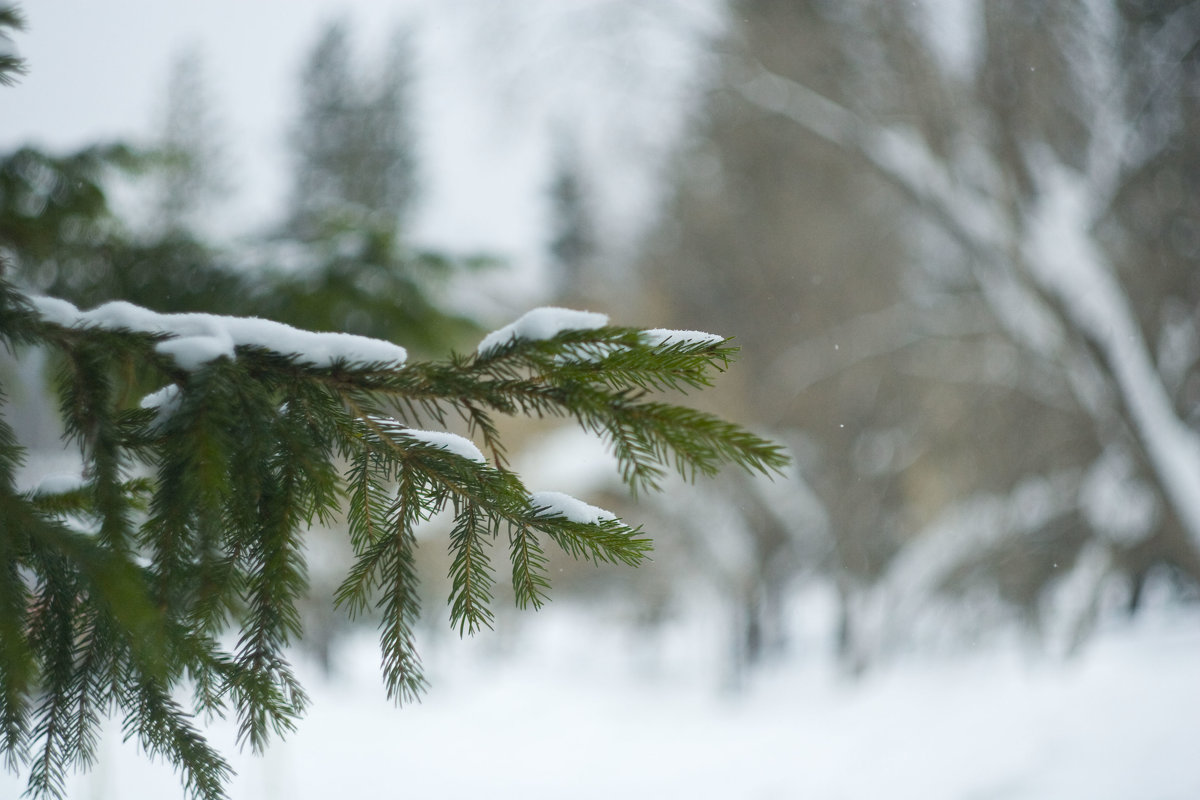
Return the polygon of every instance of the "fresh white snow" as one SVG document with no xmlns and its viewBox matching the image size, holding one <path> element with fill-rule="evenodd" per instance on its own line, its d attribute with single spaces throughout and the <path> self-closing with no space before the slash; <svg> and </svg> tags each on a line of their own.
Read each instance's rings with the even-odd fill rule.
<svg viewBox="0 0 1200 800">
<path fill-rule="evenodd" d="M 393 417 L 373 415 L 368 418 L 369 424 L 380 429 L 389 435 L 404 437 L 449 451 L 465 459 L 486 464 L 486 459 L 476 445 L 470 440 L 460 435 L 444 431 L 435 431 L 412 429 Z"/>
<path fill-rule="evenodd" d="M 706 332 L 690 330 L 648 329 L 641 332 L 641 338 L 650 345 L 656 347 L 667 345 L 677 345 L 683 343 L 691 345 L 711 344 L 715 345 L 724 341 L 725 337 Z"/>
<path fill-rule="evenodd" d="M 534 506 L 544 508 L 541 516 L 552 517 L 562 517 L 572 522 L 587 524 L 597 524 L 604 521 L 615 520 L 617 517 L 609 511 L 589 504 L 565 493 L 554 491 L 540 491 L 531 493 L 530 500 Z"/>
<path fill-rule="evenodd" d="M 179 386 L 175 384 L 168 385 L 142 398 L 139 404 L 142 409 L 157 409 L 157 413 L 151 427 L 157 428 L 163 425 L 178 409 L 182 402 L 182 394 Z"/>
<path fill-rule="evenodd" d="M 480 463 L 486 463 L 486 459 L 476 445 L 468 439 L 460 435 L 443 431 L 432 431 L 409 429 L 403 429 L 402 434 L 410 438 L 448 451 L 465 459 Z"/>
<path fill-rule="evenodd" d="M 578 330 L 591 330 L 606 326 L 609 320 L 606 314 L 547 306 L 536 308 L 526 313 L 515 321 L 486 335 L 478 346 L 477 351 L 480 355 L 485 355 L 512 340 L 539 341 L 549 339 L 565 331 Z"/>
<path fill-rule="evenodd" d="M 447 635 L 420 643 L 433 686 L 421 703 L 398 710 L 388 703 L 379 682 L 376 634 L 365 629 L 335 653 L 333 675 L 301 660 L 299 674 L 313 697 L 309 712 L 288 740 L 273 742 L 263 758 L 237 751 L 235 722 L 209 727 L 213 740 L 238 771 L 229 791 L 231 800 L 323 800 L 329 797 L 495 798 L 601 800 L 679 796 L 695 800 L 823 798 L 854 800 L 1059 800 L 1063 798 L 1189 800 L 1200 796 L 1194 745 L 1200 733 L 1200 626 L 1194 613 L 1143 619 L 1138 625 L 1109 625 L 1078 659 L 1056 662 L 1009 646 L 941 658 L 911 658 L 853 680 L 833 669 L 818 640 L 800 640 L 793 656 L 757 675 L 743 692 L 724 691 L 705 665 L 711 663 L 721 636 L 713 617 L 676 622 L 651 638 L 559 601 L 516 626 L 502 618 L 500 630 L 464 641 Z M 90 774 L 69 776 L 67 796 L 109 800 L 184 798 L 178 776 L 162 762 L 151 762 L 112 724 L 99 744 L 99 761 Z M 19 797 L 24 779 L 0 771 L 0 797 Z M 796 623 L 812 617 L 819 609 L 806 602 L 793 609 Z"/>
<path fill-rule="evenodd" d="M 169 408 L 178 403 L 180 392 L 178 385 L 174 384 L 168 384 L 168 385 L 142 398 L 139 404 L 142 409 L 159 408 Z"/>
<path fill-rule="evenodd" d="M 296 355 L 301 362 L 319 367 L 330 366 L 339 361 L 350 363 L 383 363 L 394 367 L 404 364 L 408 356 L 404 348 L 389 342 L 350 334 L 309 332 L 269 320 L 198 313 L 163 314 L 122 301 L 109 302 L 88 311 L 81 311 L 67 301 L 47 297 L 30 297 L 29 301 L 46 321 L 69 327 L 94 327 L 111 330 L 122 329 L 150 333 L 162 333 L 173 337 L 158 344 L 156 350 L 172 357 L 182 369 L 193 371 L 220 357 L 235 358 L 235 346 L 258 346 L 286 355 Z"/>
</svg>

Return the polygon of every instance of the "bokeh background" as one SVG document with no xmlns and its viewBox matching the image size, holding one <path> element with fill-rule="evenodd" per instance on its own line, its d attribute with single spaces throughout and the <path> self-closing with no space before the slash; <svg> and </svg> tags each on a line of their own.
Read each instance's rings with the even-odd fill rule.
<svg viewBox="0 0 1200 800">
<path fill-rule="evenodd" d="M 260 758 L 238 757 L 233 797 L 653 797 L 672 790 L 697 797 L 1188 798 L 1200 796 L 1194 746 L 1200 726 L 1200 100 L 1200 3 L 1144 0 L 829 2 L 798 0 L 438 0 L 161 3 L 33 0 L 17 46 L 31 73 L 0 95 L 0 245 L 24 287 L 89 305 L 120 297 L 160 310 L 241 313 L 394 339 L 427 358 L 472 349 L 485 332 L 540 304 L 604 310 L 619 324 L 706 330 L 736 337 L 742 357 L 698 403 L 787 444 L 795 467 L 771 482 L 734 473 L 631 500 L 600 443 L 549 423 L 514 423 L 515 463 L 530 486 L 570 492 L 646 526 L 656 540 L 655 562 L 635 571 L 555 562 L 554 603 L 538 613 L 501 613 L 495 631 L 459 641 L 439 601 L 447 593 L 436 522 L 425 533 L 423 652 L 433 687 L 421 705 L 396 711 L 383 698 L 371 625 L 354 627 L 332 611 L 329 597 L 347 560 L 344 531 L 312 531 L 309 641 L 295 654 L 315 699 L 301 730 Z M 36 451 L 27 478 L 73 468 L 59 451 L 57 422 L 40 392 L 47 367 L 37 352 L 0 363 L 5 382 L 24 387 L 3 411 Z M 179 797 L 170 769 L 147 763 L 113 726 L 95 770 L 75 779 L 73 798 Z M 1 774 L 0 795 L 18 795 L 23 778 Z M 235 753 L 232 730 L 215 720 L 214 737 Z"/>
</svg>

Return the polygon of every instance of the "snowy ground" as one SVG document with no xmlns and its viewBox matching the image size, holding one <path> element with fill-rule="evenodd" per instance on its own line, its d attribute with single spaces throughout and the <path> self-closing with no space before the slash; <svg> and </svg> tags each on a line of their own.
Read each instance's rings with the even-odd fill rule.
<svg viewBox="0 0 1200 800">
<path fill-rule="evenodd" d="M 516 634 L 490 634 L 464 644 L 446 637 L 425 650 L 435 685 L 422 705 L 397 711 L 384 701 L 377 676 L 374 643 L 365 636 L 342 651 L 338 673 L 326 681 L 308 669 L 313 705 L 299 732 L 261 758 L 237 756 L 232 798 L 579 798 L 686 796 L 690 798 L 987 798 L 1137 798 L 1165 800 L 1200 797 L 1200 769 L 1196 747 L 1200 731 L 1200 617 L 1176 611 L 1104 629 L 1079 659 L 1053 663 L 1010 648 L 934 660 L 912 659 L 854 682 L 838 675 L 824 659 L 795 659 L 759 676 L 739 695 L 719 691 L 704 667 L 712 653 L 688 650 L 706 637 L 681 627 L 652 644 L 622 626 L 590 625 L 569 608 L 553 608 Z M 182 798 L 176 778 L 163 765 L 149 765 L 115 734 L 104 740 L 97 770 L 74 781 L 71 798 Z M 0 797 L 17 797 L 22 782 L 2 774 Z M 227 753 L 234 752 L 228 727 L 214 735 Z"/>
</svg>

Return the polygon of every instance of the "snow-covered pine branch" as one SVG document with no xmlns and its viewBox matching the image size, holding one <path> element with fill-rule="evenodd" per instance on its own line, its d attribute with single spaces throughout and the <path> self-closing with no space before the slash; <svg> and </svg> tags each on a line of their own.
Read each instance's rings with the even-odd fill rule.
<svg viewBox="0 0 1200 800">
<path fill-rule="evenodd" d="M 451 514 L 451 625 L 468 634 L 491 625 L 495 542 L 505 537 L 517 604 L 537 607 L 547 599 L 546 542 L 584 560 L 638 565 L 651 547 L 642 531 L 581 500 L 553 491 L 531 492 L 505 463 L 494 414 L 570 417 L 610 441 L 632 489 L 652 488 L 664 472 L 714 474 L 723 463 L 770 474 L 787 461 L 779 447 L 715 416 L 646 398 L 651 391 L 704 388 L 736 352 L 724 338 L 710 334 L 612 327 L 602 315 L 541 308 L 485 339 L 476 352 L 439 362 L 412 362 L 398 345 L 362 337 L 307 332 L 269 321 L 201 314 L 159 314 L 122 302 L 84 312 L 60 300 L 29 296 L 0 280 L 0 338 L 9 349 L 44 347 L 62 363 L 58 393 L 68 435 L 83 455 L 85 480 L 44 482 L 34 493 L 19 492 L 14 477 L 24 455 L 15 432 L 0 419 L 0 604 L 0 744 L 9 757 L 30 765 L 34 795 L 59 795 L 67 764 L 90 760 L 103 708 L 119 708 L 129 734 L 176 765 L 196 797 L 221 798 L 228 767 L 195 726 L 194 713 L 236 713 L 241 741 L 260 751 L 272 735 L 292 729 L 308 701 L 288 662 L 288 648 L 304 635 L 296 603 L 307 586 L 304 534 L 316 522 L 332 523 L 344 497 L 355 559 L 335 598 L 350 613 L 379 612 L 384 684 L 398 702 L 417 697 L 425 684 L 412 633 L 420 605 L 414 565 L 415 527 L 443 510 Z M 174 699 L 184 680 L 194 687 L 195 706 L 185 709 Z M 444 428 L 458 417 L 483 446 Z"/>
</svg>

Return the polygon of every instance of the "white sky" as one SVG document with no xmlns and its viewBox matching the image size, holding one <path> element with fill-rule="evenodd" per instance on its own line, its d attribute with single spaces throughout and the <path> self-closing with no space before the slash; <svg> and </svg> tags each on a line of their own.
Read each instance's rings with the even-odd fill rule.
<svg viewBox="0 0 1200 800">
<path fill-rule="evenodd" d="M 297 94 L 295 76 L 323 21 L 347 15 L 357 52 L 370 60 L 399 24 L 415 30 L 417 82 L 416 95 L 424 203 L 414 226 L 420 244 L 453 250 L 494 252 L 525 266 L 537 265 L 543 245 L 545 194 L 554 130 L 572 130 L 603 175 L 599 188 L 612 225 L 624 230 L 646 215 L 648 175 L 676 135 L 682 89 L 697 80 L 697 35 L 719 28 L 716 0 L 664 0 L 649 7 L 632 0 L 528 0 L 516 5 L 479 0 L 207 0 L 203 3 L 174 0 L 27 0 L 22 4 L 30 25 L 16 42 L 31 71 L 17 87 L 0 92 L 0 149 L 33 142 L 59 151 L 103 139 L 146 139 L 163 98 L 169 63 L 184 48 L 198 47 L 205 59 L 210 91 L 229 140 L 236 192 L 226 208 L 227 224 L 265 223 L 276 217 L 286 187 L 284 139 Z"/>
</svg>

